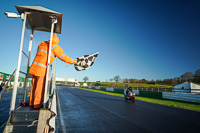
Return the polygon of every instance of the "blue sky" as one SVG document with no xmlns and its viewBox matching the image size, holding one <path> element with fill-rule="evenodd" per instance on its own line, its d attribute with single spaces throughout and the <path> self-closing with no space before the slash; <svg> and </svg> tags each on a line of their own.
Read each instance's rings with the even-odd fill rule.
<svg viewBox="0 0 200 133">
<path fill-rule="evenodd" d="M 63 14 L 62 29 L 62 34 L 58 34 L 60 41 L 60 45 L 68 56 L 75 58 L 87 54 L 92 54 L 96 52 L 100 52 L 95 64 L 89 70 L 77 72 L 73 66 L 65 67 L 67 64 L 59 60 L 57 62 L 57 77 L 62 77 L 75 78 L 79 81 L 82 81 L 83 77 L 88 76 L 89 81 L 105 81 L 118 75 L 122 78 L 132 78 L 154 80 L 158 79 L 173 78 L 179 76 L 179 71 L 182 75 L 186 72 L 194 72 L 200 68 L 199 56 L 200 42 L 200 1 L 194 0 L 108 0 L 47 0 L 5 0 L 1 2 L 0 14 L 1 44 L 1 60 L 0 71 L 7 73 L 12 73 L 17 66 L 21 34 L 22 23 L 22 19 L 8 19 L 3 13 L 7 11 L 18 13 L 14 5 L 29 6 L 41 6 L 58 12 Z M 45 32 L 34 32 L 33 50 L 35 50 L 41 41 L 49 39 L 49 34 Z M 35 56 L 33 53 L 32 58 Z"/>
</svg>

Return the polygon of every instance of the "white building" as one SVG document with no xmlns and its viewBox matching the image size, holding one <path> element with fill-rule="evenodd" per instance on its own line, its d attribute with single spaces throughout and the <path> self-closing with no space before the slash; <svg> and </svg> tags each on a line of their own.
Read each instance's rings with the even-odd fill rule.
<svg viewBox="0 0 200 133">
<path fill-rule="evenodd" d="M 56 77 L 56 81 L 60 81 L 73 82 L 78 83 L 78 81 L 74 78 L 64 78 Z"/>
<path fill-rule="evenodd" d="M 200 85 L 195 84 L 190 82 L 187 82 L 180 84 L 173 87 L 173 91 L 176 92 L 192 93 L 200 93 Z"/>
</svg>

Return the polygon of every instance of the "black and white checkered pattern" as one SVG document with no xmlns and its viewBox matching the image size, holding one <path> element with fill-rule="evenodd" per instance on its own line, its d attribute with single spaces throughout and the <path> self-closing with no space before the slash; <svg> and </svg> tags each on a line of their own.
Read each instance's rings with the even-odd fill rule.
<svg viewBox="0 0 200 133">
<path fill-rule="evenodd" d="M 99 53 L 98 51 L 97 53 L 96 53 L 92 55 L 85 55 L 81 57 L 77 58 L 77 64 L 74 64 L 75 69 L 78 71 L 86 70 L 91 67 L 94 63 Z"/>
</svg>

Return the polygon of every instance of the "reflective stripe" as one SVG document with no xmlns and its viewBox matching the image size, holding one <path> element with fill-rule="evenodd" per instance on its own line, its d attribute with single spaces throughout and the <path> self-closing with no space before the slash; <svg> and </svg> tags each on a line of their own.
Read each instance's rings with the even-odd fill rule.
<svg viewBox="0 0 200 133">
<path fill-rule="evenodd" d="M 42 49 L 38 49 L 38 51 L 41 51 L 46 53 L 49 54 L 49 52 L 47 52 L 47 51 Z"/>
<path fill-rule="evenodd" d="M 42 49 L 38 49 L 38 51 L 45 52 L 47 54 L 49 54 L 49 52 L 47 52 L 47 51 Z M 52 53 L 51 56 L 52 58 L 56 58 L 55 57 Z"/>
<path fill-rule="evenodd" d="M 48 67 L 40 63 L 34 62 L 32 63 L 46 68 Z"/>
<path fill-rule="evenodd" d="M 62 58 L 65 54 L 64 52 L 62 55 L 58 57 L 59 59 Z"/>
<path fill-rule="evenodd" d="M 74 62 L 74 59 L 72 59 L 71 64 Z"/>
<path fill-rule="evenodd" d="M 52 48 L 52 50 L 57 46 L 59 45 L 57 44 L 58 45 L 54 45 Z"/>
</svg>

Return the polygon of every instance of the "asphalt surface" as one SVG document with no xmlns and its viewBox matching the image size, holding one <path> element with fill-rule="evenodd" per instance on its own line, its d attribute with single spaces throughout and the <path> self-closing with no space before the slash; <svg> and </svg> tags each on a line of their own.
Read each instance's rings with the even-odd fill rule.
<svg viewBox="0 0 200 133">
<path fill-rule="evenodd" d="M 157 133 L 200 133 L 200 112 L 188 110 L 172 107 L 156 104 L 136 100 L 135 103 L 127 102 L 126 103 L 122 97 L 113 96 L 74 88 L 63 86 L 57 86 L 58 97 L 60 109 L 59 118 L 61 118 L 61 123 L 63 127 L 63 132 L 72 133 L 103 133 L 107 132 L 112 133 L 126 133 L 130 132 L 139 133 L 144 133 L 148 132 Z"/>
<path fill-rule="evenodd" d="M 2 133 L 4 129 L 6 124 L 9 117 L 10 105 L 11 104 L 12 90 L 5 90 L 7 91 L 3 92 L 0 103 L 0 133 Z M 21 102 L 23 97 L 21 96 L 23 95 L 18 95 L 16 98 L 16 105 L 19 105 Z M 19 94 L 22 93 L 23 90 L 22 89 L 18 89 L 18 92 Z"/>
<path fill-rule="evenodd" d="M 8 120 L 9 116 L 10 105 L 12 92 L 11 91 L 9 92 L 4 92 L 1 98 L 0 105 L 0 133 L 2 133 L 6 124 L 7 120 Z"/>
</svg>

